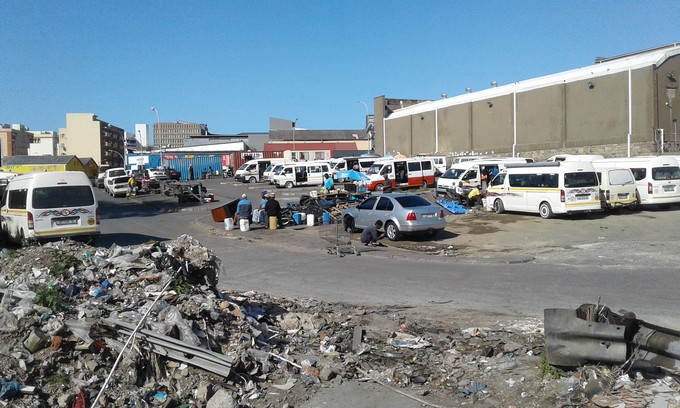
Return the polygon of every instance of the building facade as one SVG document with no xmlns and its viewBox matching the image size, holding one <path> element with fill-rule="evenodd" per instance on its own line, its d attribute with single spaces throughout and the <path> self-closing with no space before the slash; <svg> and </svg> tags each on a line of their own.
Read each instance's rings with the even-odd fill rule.
<svg viewBox="0 0 680 408">
<path fill-rule="evenodd" d="M 29 144 L 28 155 L 37 156 L 49 155 L 53 156 L 57 155 L 58 137 L 57 132 L 53 131 L 32 131 L 33 141 Z"/>
<path fill-rule="evenodd" d="M 185 140 L 192 138 L 190 137 L 204 136 L 208 135 L 208 129 L 206 124 L 199 124 L 181 121 L 175 122 L 165 122 L 157 123 L 153 125 L 154 146 L 165 149 L 170 148 L 177 148 L 185 145 Z"/>
<path fill-rule="evenodd" d="M 0 157 L 13 156 L 28 155 L 29 146 L 33 139 L 33 135 L 28 128 L 20 124 L 0 124 Z"/>
<path fill-rule="evenodd" d="M 502 86 L 493 85 L 488 89 L 433 101 L 399 104 L 398 100 L 381 96 L 374 98 L 376 152 L 383 154 L 398 151 L 407 155 L 431 152 L 462 154 L 478 153 L 533 157 L 538 160 L 560 153 L 602 154 L 606 157 L 617 157 L 680 151 L 680 141 L 677 137 L 677 112 L 673 112 L 680 71 L 680 43 L 652 49 L 604 59 L 598 59 L 594 65 Z"/>
<path fill-rule="evenodd" d="M 111 167 L 123 167 L 125 163 L 125 130 L 100 120 L 97 116 L 91 113 L 66 113 L 66 128 L 59 128 L 59 136 L 58 155 L 75 155 L 81 157 L 92 157 L 102 168 Z"/>
</svg>

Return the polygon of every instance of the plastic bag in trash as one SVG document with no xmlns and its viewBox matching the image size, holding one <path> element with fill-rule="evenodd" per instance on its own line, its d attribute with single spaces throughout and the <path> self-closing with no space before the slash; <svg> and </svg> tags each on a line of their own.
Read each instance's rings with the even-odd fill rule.
<svg viewBox="0 0 680 408">
<path fill-rule="evenodd" d="M 10 381 L 6 379 L 2 379 L 2 386 L 0 390 L 0 399 L 7 399 L 11 398 L 20 393 L 22 387 L 19 383 L 14 381 Z"/>
</svg>

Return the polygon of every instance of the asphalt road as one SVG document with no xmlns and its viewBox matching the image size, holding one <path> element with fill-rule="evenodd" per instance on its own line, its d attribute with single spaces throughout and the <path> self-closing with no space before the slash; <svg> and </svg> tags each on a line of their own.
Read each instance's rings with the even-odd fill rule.
<svg viewBox="0 0 680 408">
<path fill-rule="evenodd" d="M 311 297 L 332 302 L 436 307 L 451 314 L 460 309 L 479 310 L 481 319 L 485 312 L 490 312 L 542 317 L 544 308 L 575 308 L 584 303 L 600 302 L 616 310 L 625 309 L 636 313 L 639 318 L 665 326 L 680 327 L 676 297 L 680 290 L 676 262 L 680 247 L 676 231 L 678 211 L 645 212 L 624 217 L 600 217 L 557 220 L 551 225 L 536 217 L 512 216 L 501 219 L 505 226 L 487 234 L 484 246 L 489 247 L 494 237 L 508 236 L 513 250 L 499 250 L 453 257 L 437 256 L 392 247 L 363 249 L 361 256 L 350 255 L 339 257 L 327 253 L 328 243 L 319 238 L 318 227 L 272 231 L 257 229 L 247 232 L 225 231 L 221 223 L 213 222 L 209 211 L 246 191 L 252 200 L 256 200 L 264 185 L 242 185 L 220 179 L 206 181 L 205 186 L 218 197 L 218 203 L 180 207 L 170 199 L 152 195 L 131 200 L 111 198 L 101 193 L 102 235 L 99 246 L 138 244 L 150 240 L 169 240 L 185 233 L 193 236 L 223 260 L 225 269 L 220 279 L 220 287 L 232 290 L 253 290 L 286 297 Z M 452 219 L 447 229 L 459 232 L 447 234 L 437 244 L 444 245 L 469 240 L 469 234 L 462 233 L 457 219 Z M 283 203 L 296 202 L 300 193 L 307 193 L 308 189 L 280 190 L 278 196 Z M 531 226 L 535 240 L 511 239 Z M 595 234 L 583 234 L 583 230 L 600 224 Z M 507 220 L 513 220 L 513 229 L 507 226 Z M 616 234 L 620 229 L 631 233 Z"/>
</svg>

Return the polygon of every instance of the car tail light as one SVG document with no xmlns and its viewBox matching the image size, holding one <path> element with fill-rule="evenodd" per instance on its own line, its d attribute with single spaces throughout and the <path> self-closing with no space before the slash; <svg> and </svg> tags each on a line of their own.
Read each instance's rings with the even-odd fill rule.
<svg viewBox="0 0 680 408">
<path fill-rule="evenodd" d="M 651 182 L 648 182 L 648 193 L 649 195 L 653 194 L 653 186 Z"/>
<path fill-rule="evenodd" d="M 98 207 L 97 206 L 96 213 L 96 224 L 99 225 L 100 225 L 100 211 Z"/>
<path fill-rule="evenodd" d="M 564 190 L 561 189 L 560 192 L 560 202 L 565 202 L 565 194 Z"/>
<path fill-rule="evenodd" d="M 416 221 L 416 215 L 413 211 L 409 212 L 406 218 L 406 221 Z"/>
<path fill-rule="evenodd" d="M 443 210 L 440 210 L 440 218 L 445 218 L 445 215 Z"/>
<path fill-rule="evenodd" d="M 27 212 L 27 225 L 29 230 L 34 230 L 34 221 L 33 216 L 31 211 Z"/>
</svg>

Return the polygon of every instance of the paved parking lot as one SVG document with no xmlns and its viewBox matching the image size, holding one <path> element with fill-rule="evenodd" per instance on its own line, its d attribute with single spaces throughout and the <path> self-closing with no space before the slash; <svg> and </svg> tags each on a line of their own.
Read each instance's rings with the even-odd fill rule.
<svg viewBox="0 0 680 408">
<path fill-rule="evenodd" d="M 647 208 L 641 211 L 623 210 L 571 216 L 545 220 L 536 215 L 529 215 L 514 213 L 497 214 L 480 210 L 464 215 L 449 215 L 447 229 L 433 240 L 416 239 L 393 242 L 385 241 L 390 249 L 370 249 L 371 254 L 381 252 L 392 255 L 394 249 L 408 250 L 410 254 L 421 254 L 425 257 L 446 257 L 479 261 L 519 263 L 524 262 L 537 262 L 631 267 L 648 265 L 669 266 L 677 264 L 677 254 L 680 249 L 680 243 L 677 232 L 677 219 L 680 214 L 680 205 L 667 208 Z M 278 199 L 284 207 L 287 203 L 298 204 L 301 194 L 309 194 L 311 188 L 278 189 L 265 183 L 249 184 L 237 183 L 230 179 L 213 179 L 201 181 L 216 198 L 216 203 L 179 205 L 173 197 L 159 197 L 153 194 L 137 197 L 142 202 L 151 202 L 167 211 L 197 211 L 196 220 L 216 230 L 223 230 L 223 226 L 213 221 L 209 210 L 238 198 L 245 192 L 255 204 L 259 199 L 259 194 L 264 189 L 276 191 Z M 289 244 L 302 247 L 319 246 L 319 233 L 316 227 L 308 230 L 304 228 L 277 233 L 290 235 Z M 265 242 L 274 235 L 258 229 L 245 233 L 233 230 L 233 234 L 248 234 Z M 358 234 L 354 234 L 354 239 L 358 241 Z"/>
</svg>

